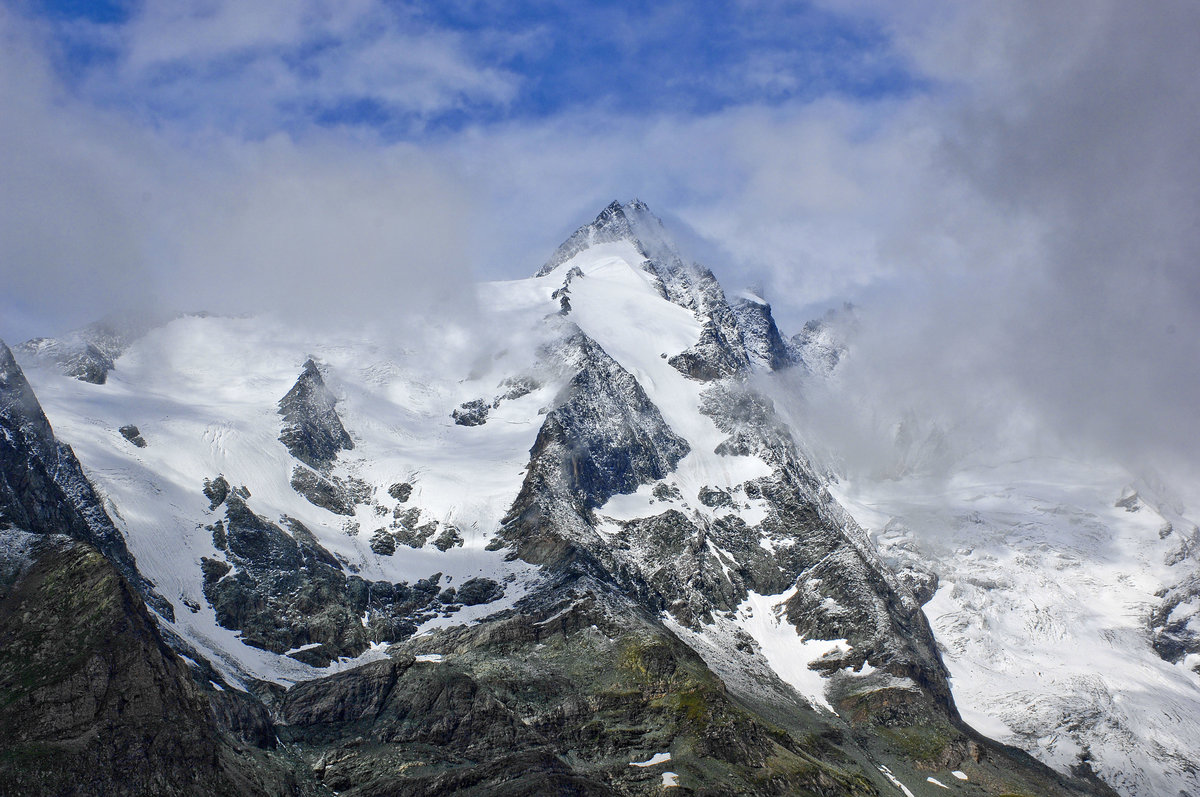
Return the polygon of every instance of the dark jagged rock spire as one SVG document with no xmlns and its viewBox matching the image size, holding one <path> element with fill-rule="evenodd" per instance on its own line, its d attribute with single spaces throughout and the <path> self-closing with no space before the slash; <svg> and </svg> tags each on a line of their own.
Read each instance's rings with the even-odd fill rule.
<svg viewBox="0 0 1200 797">
<path fill-rule="evenodd" d="M 328 388 L 314 361 L 310 358 L 304 364 L 302 373 L 295 384 L 279 402 L 279 414 L 284 417 L 285 424 L 279 439 L 296 458 L 318 471 L 325 472 L 329 470 L 339 451 L 353 449 L 353 442 L 343 426 L 335 408 L 336 399 Z"/>
</svg>

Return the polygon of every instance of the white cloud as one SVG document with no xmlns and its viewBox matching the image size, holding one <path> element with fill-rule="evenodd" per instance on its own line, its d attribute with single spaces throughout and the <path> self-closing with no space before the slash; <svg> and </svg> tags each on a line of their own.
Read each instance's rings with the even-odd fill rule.
<svg viewBox="0 0 1200 797">
<path fill-rule="evenodd" d="M 362 313 L 388 313 L 395 297 L 431 285 L 421 304 L 463 280 L 471 263 L 483 277 L 531 274 L 563 237 L 612 199 L 639 196 L 709 239 L 702 253 L 730 283 L 762 282 L 791 331 L 814 305 L 861 301 L 876 320 L 863 335 L 857 389 L 961 418 L 1005 395 L 1070 436 L 1146 456 L 1192 458 L 1186 441 L 1200 438 L 1193 402 L 1200 359 L 1200 229 L 1195 225 L 1200 168 L 1195 5 L 1165 1 L 1152 12 L 1112 2 L 1062 4 L 925 2 L 903 8 L 860 0 L 835 7 L 881 18 L 911 62 L 933 78 L 934 91 L 878 103 L 844 99 L 733 108 L 701 116 L 656 113 L 614 115 L 598 108 L 472 128 L 417 145 L 388 144 L 358 130 L 276 137 L 281 104 L 366 95 L 425 114 L 471 101 L 506 103 L 520 87 L 513 76 L 489 66 L 463 34 L 422 29 L 419 43 L 405 21 L 369 1 L 349 6 L 308 3 L 295 15 L 278 6 L 150 6 L 117 62 L 121 81 L 151 80 L 167 64 L 187 63 L 217 70 L 204 81 L 177 80 L 177 103 L 262 109 L 252 141 L 161 120 L 157 130 L 72 98 L 51 76 L 29 30 L 9 20 L 0 62 L 3 109 L 4 183 L 0 246 L 10 309 L 34 317 L 82 323 L 96 301 L 127 298 L 152 285 L 167 297 L 222 309 L 274 301 L 312 309 L 333 292 Z M 280 51 L 328 33 L 328 41 L 302 71 Z M 224 76 L 217 67 L 237 54 L 239 69 Z"/>
<path fill-rule="evenodd" d="M 141 5 L 125 26 L 75 24 L 72 29 L 77 40 L 107 47 L 114 53 L 113 62 L 90 67 L 84 94 L 105 103 L 136 109 L 154 119 L 201 126 L 214 124 L 259 138 L 286 126 L 307 125 L 312 114 L 325 110 L 335 115 L 356 103 L 374 103 L 388 114 L 412 115 L 414 124 L 452 110 L 474 105 L 502 107 L 513 99 L 520 81 L 508 70 L 483 63 L 466 36 L 428 24 L 410 10 L 375 0 L 240 3 L 229 0 L 152 1 Z"/>
<path fill-rule="evenodd" d="M 259 141 L 144 127 L 115 112 L 98 110 L 60 87 L 29 32 L 11 18 L 0 18 L 0 142 L 0 284 L 0 336 L 21 339 L 83 325 L 116 309 L 241 311 L 268 308 L 321 322 L 333 318 L 379 318 L 390 322 L 472 301 L 461 287 L 473 279 L 461 243 L 474 211 L 470 194 L 452 171 L 431 154 L 403 144 L 369 148 L 331 135 L 309 137 L 302 146 L 281 135 Z"/>
</svg>

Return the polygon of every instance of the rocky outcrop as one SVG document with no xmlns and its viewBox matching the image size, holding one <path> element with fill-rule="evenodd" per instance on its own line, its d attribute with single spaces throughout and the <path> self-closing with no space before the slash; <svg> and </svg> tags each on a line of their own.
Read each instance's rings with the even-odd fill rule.
<svg viewBox="0 0 1200 797">
<path fill-rule="evenodd" d="M 31 532 L 64 534 L 93 545 L 102 552 L 155 610 L 170 620 L 174 617 L 173 608 L 138 571 L 122 535 L 113 522 L 70 447 L 58 441 L 32 389 L 8 348 L 0 340 L 0 522 Z"/>
<path fill-rule="evenodd" d="M 14 550 L 22 551 L 15 578 L 0 583 L 0 793 L 29 795 L 244 794 L 283 794 L 298 791 L 296 780 L 285 768 L 225 733 L 182 660 L 164 644 L 141 599 L 94 547 L 62 536 L 0 532 L 0 551 L 7 551 L 10 569 Z"/>
<path fill-rule="evenodd" d="M 372 490 L 368 484 L 354 478 L 328 477 L 300 464 L 294 466 L 290 482 L 292 488 L 310 503 L 339 515 L 354 516 L 356 504 L 369 502 Z"/>
<path fill-rule="evenodd" d="M 336 410 L 336 399 L 328 388 L 315 362 L 310 358 L 305 363 L 301 374 L 296 383 L 279 402 L 279 414 L 283 416 L 284 426 L 279 438 L 295 458 L 321 473 L 328 473 L 339 451 L 353 449 L 353 442 L 343 426 Z"/>
<path fill-rule="evenodd" d="M 215 491 L 214 496 L 223 494 L 224 516 L 208 526 L 221 557 L 202 559 L 203 591 L 221 626 L 240 631 L 245 644 L 288 655 L 315 666 L 324 666 L 339 656 L 356 656 L 372 642 L 397 642 L 410 637 L 420 623 L 440 614 L 457 612 L 467 601 L 440 587 L 440 572 L 413 584 L 370 581 L 346 573 L 342 563 L 319 543 L 311 531 L 294 518 L 284 518 L 287 531 L 250 510 L 245 491 L 239 488 Z M 381 531 L 372 537 L 371 546 L 380 556 L 395 553 L 395 539 Z M 490 602 L 502 596 L 504 589 L 468 588 L 468 581 L 461 585 L 476 602 Z"/>
<path fill-rule="evenodd" d="M 553 355 L 575 372 L 545 418 L 531 452 L 531 460 L 521 491 L 509 513 L 502 536 L 539 561 L 541 556 L 523 544 L 530 541 L 525 532 L 531 528 L 542 529 L 550 518 L 559 518 L 560 533 L 573 526 L 578 528 L 578 519 L 616 494 L 631 492 L 666 475 L 690 449 L 688 443 L 672 431 L 636 380 L 589 337 L 576 329 Z"/>
<path fill-rule="evenodd" d="M 706 382 L 733 376 L 745 370 L 749 364 L 745 355 L 732 345 L 716 323 L 710 320 L 702 327 L 700 337 L 697 343 L 688 349 L 668 359 L 669 364 L 691 379 Z"/>
<path fill-rule="evenodd" d="M 486 422 L 491 406 L 481 399 L 476 399 L 464 403 L 451 412 L 452 418 L 456 424 L 464 426 L 477 426 L 482 425 Z"/>
<path fill-rule="evenodd" d="M 124 438 L 137 447 L 141 448 L 145 448 L 147 444 L 140 431 L 136 425 L 129 424 L 119 428 L 119 432 Z"/>
<path fill-rule="evenodd" d="M 780 333 L 772 314 L 770 305 L 755 296 L 743 295 L 730 304 L 749 361 L 757 367 L 770 370 L 781 370 L 793 364 L 793 352 Z"/>
</svg>

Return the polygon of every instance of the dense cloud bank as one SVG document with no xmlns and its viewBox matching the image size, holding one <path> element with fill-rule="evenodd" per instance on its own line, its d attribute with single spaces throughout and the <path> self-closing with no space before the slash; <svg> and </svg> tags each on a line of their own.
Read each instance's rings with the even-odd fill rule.
<svg viewBox="0 0 1200 797">
<path fill-rule="evenodd" d="M 863 407 L 906 407 L 945 426 L 1003 437 L 1049 435 L 1165 468 L 1195 468 L 1200 425 L 1193 407 L 1200 386 L 1200 95 L 1200 9 L 1182 0 L 1144 8 L 1116 2 L 887 4 L 832 0 L 821 7 L 886 32 L 887 57 L 906 64 L 912 77 L 904 90 L 865 97 L 843 92 L 729 103 L 715 109 L 567 107 L 547 115 L 495 115 L 442 132 L 397 137 L 363 126 L 300 125 L 260 92 L 300 90 L 274 80 L 264 58 L 236 86 L 210 68 L 192 68 L 181 116 L 146 114 L 137 99 L 162 65 L 213 65 L 231 40 L 246 53 L 276 46 L 280 36 L 310 37 L 321 24 L 339 36 L 378 10 L 369 2 L 342 13 L 305 15 L 295 30 L 219 4 L 196 35 L 179 37 L 179 21 L 152 4 L 109 44 L 118 54 L 103 83 L 65 78 L 53 25 L 10 9 L 0 12 L 0 257 L 0 335 L 14 339 L 55 333 L 129 306 L 244 313 L 263 308 L 335 323 L 473 315 L 469 281 L 530 275 L 561 239 L 610 200 L 638 195 L 672 223 L 727 284 L 761 284 L 787 331 L 846 299 L 861 306 L 861 321 L 841 388 Z M 343 90 L 375 75 L 411 113 L 512 103 L 531 87 L 487 59 L 520 38 L 479 45 L 466 34 L 425 30 L 423 49 L 401 62 L 386 58 L 388 27 L 370 51 L 336 51 L 308 91 Z M 238 105 L 224 95 L 230 86 L 246 93 Z"/>
</svg>

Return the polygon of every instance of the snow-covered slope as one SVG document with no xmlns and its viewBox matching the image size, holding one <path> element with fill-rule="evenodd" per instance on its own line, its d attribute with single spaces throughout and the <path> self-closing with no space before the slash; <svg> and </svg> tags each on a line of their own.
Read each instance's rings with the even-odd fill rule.
<svg viewBox="0 0 1200 797">
<path fill-rule="evenodd" d="M 919 478 L 844 484 L 837 489 L 843 503 L 873 535 L 885 557 L 929 569 L 939 576 L 939 590 L 926 608 L 950 672 L 957 704 L 967 720 L 993 737 L 1022 748 L 1063 771 L 1086 761 L 1123 795 L 1200 794 L 1200 660 L 1194 654 L 1172 664 L 1155 653 L 1150 618 L 1163 590 L 1200 565 L 1194 557 L 1179 557 L 1196 525 L 1167 504 L 1146 498 L 1153 493 L 1120 468 L 1058 458 L 1036 457 L 965 468 L 946 479 Z"/>
<path fill-rule="evenodd" d="M 368 580 L 413 581 L 441 572 L 446 586 L 482 573 L 518 578 L 507 591 L 508 601 L 519 597 L 532 569 L 483 550 L 517 490 L 537 424 L 537 410 L 553 391 L 549 386 L 501 403 L 486 426 L 475 429 L 456 425 L 449 414 L 455 406 L 483 391 L 495 391 L 499 379 L 490 373 L 460 383 L 458 373 L 431 378 L 425 352 L 386 351 L 366 340 L 313 341 L 302 332 L 266 318 L 184 317 L 154 329 L 128 348 L 102 387 L 71 379 L 36 359 L 26 363 L 26 371 L 59 437 L 71 443 L 128 540 L 142 573 L 176 606 L 174 629 L 202 652 L 226 663 L 226 674 L 287 681 L 319 674 L 299 661 L 242 644 L 233 630 L 219 627 L 202 591 L 200 559 L 218 557 L 208 526 L 218 517 L 203 492 L 204 482 L 222 474 L 231 485 L 247 487 L 251 509 L 274 522 L 285 516 L 300 520 L 350 570 Z M 342 452 L 332 473 L 361 480 L 370 487 L 370 502 L 356 505 L 354 517 L 344 517 L 309 503 L 290 486 L 295 460 L 280 439 L 282 423 L 276 405 L 294 384 L 310 354 L 323 364 L 331 389 L 340 395 L 338 410 L 355 443 L 354 451 Z M 381 557 L 369 547 L 372 530 L 387 526 L 398 503 L 386 490 L 394 483 L 413 484 L 405 506 L 420 509 L 421 520 L 456 526 L 464 542 L 443 551 L 428 545 Z M 119 426 L 136 423 L 148 446 L 137 448 L 118 433 Z M 465 617 L 497 606 L 464 608 Z"/>
</svg>

